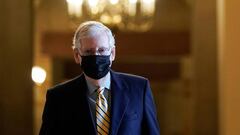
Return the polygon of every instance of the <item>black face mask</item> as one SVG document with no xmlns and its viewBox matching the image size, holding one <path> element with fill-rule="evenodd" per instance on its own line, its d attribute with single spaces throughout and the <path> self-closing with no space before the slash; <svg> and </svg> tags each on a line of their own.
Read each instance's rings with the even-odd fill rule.
<svg viewBox="0 0 240 135">
<path fill-rule="evenodd" d="M 89 56 L 81 56 L 82 60 L 81 65 L 81 67 L 84 73 L 88 76 L 94 79 L 99 79 L 103 77 L 109 72 L 110 68 L 110 55 L 105 56 L 97 55 L 91 55 Z"/>
</svg>

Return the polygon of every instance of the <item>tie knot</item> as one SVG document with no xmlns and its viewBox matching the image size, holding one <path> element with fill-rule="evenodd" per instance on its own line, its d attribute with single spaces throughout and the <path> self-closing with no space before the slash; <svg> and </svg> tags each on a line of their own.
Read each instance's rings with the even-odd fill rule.
<svg viewBox="0 0 240 135">
<path fill-rule="evenodd" d="M 97 91 L 99 94 L 103 94 L 105 88 L 103 87 L 99 87 Z"/>
</svg>

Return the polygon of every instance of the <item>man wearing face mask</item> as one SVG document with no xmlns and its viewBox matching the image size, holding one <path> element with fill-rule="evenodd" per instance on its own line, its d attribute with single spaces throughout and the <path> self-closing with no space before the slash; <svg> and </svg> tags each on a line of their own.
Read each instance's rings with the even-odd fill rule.
<svg viewBox="0 0 240 135">
<path fill-rule="evenodd" d="M 115 58 L 115 40 L 110 29 L 109 29 L 101 23 L 93 21 L 87 21 L 89 22 L 82 23 L 76 31 L 73 40 L 73 49 L 75 61 L 83 71 L 84 73 L 71 80 L 58 85 L 48 90 L 45 106 L 42 118 L 42 126 L 39 134 L 42 135 L 118 135 L 160 135 L 159 126 L 157 120 L 156 111 L 149 83 L 149 81 L 145 78 L 134 75 L 126 74 L 113 71 L 110 69 L 111 65 Z"/>
</svg>

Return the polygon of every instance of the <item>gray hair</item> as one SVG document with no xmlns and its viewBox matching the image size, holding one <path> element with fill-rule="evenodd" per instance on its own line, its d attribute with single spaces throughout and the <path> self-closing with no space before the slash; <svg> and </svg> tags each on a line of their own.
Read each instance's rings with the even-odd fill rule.
<svg viewBox="0 0 240 135">
<path fill-rule="evenodd" d="M 81 46 L 81 42 L 79 41 L 83 38 L 96 36 L 95 35 L 102 33 L 100 32 L 105 32 L 109 40 L 109 43 L 110 47 L 114 47 L 115 45 L 115 40 L 113 35 L 110 29 L 101 23 L 96 21 L 89 21 L 85 22 L 81 24 L 80 25 L 77 29 L 74 35 L 73 40 L 73 44 L 72 48 L 74 49 L 76 48 L 80 48 Z"/>
</svg>

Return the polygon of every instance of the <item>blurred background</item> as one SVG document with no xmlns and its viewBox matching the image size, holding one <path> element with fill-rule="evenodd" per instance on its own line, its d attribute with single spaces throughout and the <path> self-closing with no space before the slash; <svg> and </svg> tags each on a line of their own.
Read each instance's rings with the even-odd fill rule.
<svg viewBox="0 0 240 135">
<path fill-rule="evenodd" d="M 75 77 L 81 73 L 80 67 L 74 61 L 71 47 L 74 32 L 79 23 L 89 20 L 96 20 L 102 22 L 112 29 L 116 39 L 116 59 L 113 64 L 112 70 L 140 75 L 149 78 L 157 109 L 161 131 L 161 135 L 240 135 L 240 121 L 240 86 L 239 82 L 240 78 L 239 46 L 240 38 L 240 20 L 238 16 L 240 1 L 234 0 L 20 0 L 0 0 L 0 118 L 0 135 L 37 135 L 39 131 L 46 93 L 47 89 L 59 83 Z"/>
</svg>

